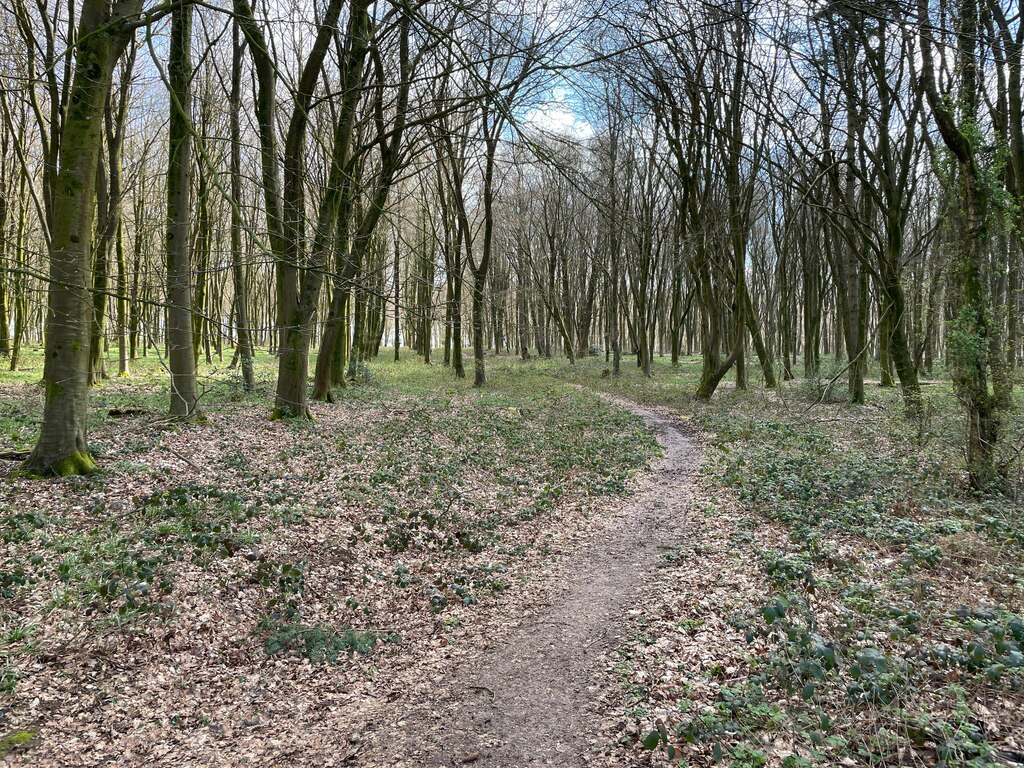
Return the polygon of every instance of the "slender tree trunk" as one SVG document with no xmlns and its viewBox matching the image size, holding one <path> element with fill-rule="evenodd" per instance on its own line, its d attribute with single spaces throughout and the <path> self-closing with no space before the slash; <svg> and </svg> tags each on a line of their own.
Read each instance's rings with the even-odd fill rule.
<svg viewBox="0 0 1024 768">
<path fill-rule="evenodd" d="M 14 307 L 14 323 L 10 354 L 9 371 L 17 371 L 22 343 L 25 332 L 27 310 L 26 285 L 26 276 L 25 271 L 27 256 L 25 251 L 27 175 L 23 169 L 19 176 L 18 215 L 14 240 L 16 274 L 12 282 Z"/>
<path fill-rule="evenodd" d="M 143 231 L 142 226 L 136 226 L 134 238 L 134 250 L 132 262 L 130 296 L 128 311 L 128 325 L 129 359 L 134 361 L 138 355 L 138 345 L 143 313 L 143 309 L 141 305 L 140 282 L 142 277 Z M 144 207 L 140 196 L 136 199 L 134 207 L 135 219 L 138 222 L 142 220 Z M 145 354 L 146 343 L 143 339 L 143 354 Z"/>
<path fill-rule="evenodd" d="M 124 245 L 123 195 L 122 191 L 123 177 L 122 167 L 123 145 L 137 48 L 133 46 L 128 49 L 121 76 L 116 113 L 108 108 L 105 115 L 105 125 L 109 160 L 110 192 L 109 218 L 102 242 L 112 241 L 114 252 L 114 261 L 117 271 L 115 281 L 115 317 L 118 352 L 118 377 L 129 376 L 127 331 L 128 315 L 128 285 L 127 262 Z"/>
<path fill-rule="evenodd" d="M 167 328 L 166 333 L 171 381 L 170 411 L 173 416 L 189 418 L 196 411 L 198 400 L 194 339 L 192 323 L 192 279 L 190 259 L 191 177 L 191 138 L 190 111 L 192 70 L 191 59 L 191 30 L 193 7 L 185 5 L 172 11 L 168 72 L 171 96 L 167 185 L 168 223 L 166 238 L 167 280 Z"/>
<path fill-rule="evenodd" d="M 241 135 L 240 128 L 242 57 L 243 50 L 238 23 L 233 23 L 233 29 L 230 104 L 230 129 L 231 239 L 231 258 L 235 308 L 236 336 L 236 349 L 240 359 L 244 392 L 249 392 L 255 388 L 253 361 L 253 348 L 249 322 L 248 299 L 248 287 L 245 277 L 245 267 L 242 249 L 241 178 Z"/>
<path fill-rule="evenodd" d="M 398 231 L 396 229 L 394 239 L 393 292 L 394 307 L 393 312 L 393 323 L 394 361 L 398 362 L 400 357 L 400 255 Z"/>
<path fill-rule="evenodd" d="M 207 363 L 211 363 L 208 346 L 208 297 L 210 289 L 210 252 L 211 240 L 207 174 L 205 169 L 201 163 L 197 170 L 197 193 L 193 203 L 196 210 L 196 225 L 192 234 L 192 245 L 191 252 L 194 257 L 195 276 L 192 319 L 193 347 L 196 366 L 198 364 L 200 352 L 205 347 Z"/>
<path fill-rule="evenodd" d="M 612 247 L 611 261 L 609 313 L 608 321 L 612 352 L 612 375 L 617 376 L 621 374 L 621 355 L 622 357 L 620 322 L 620 256 L 618 246 L 616 242 Z M 613 221 L 612 226 L 618 226 Z"/>
<path fill-rule="evenodd" d="M 4 181 L 0 178 L 0 357 L 10 357 L 9 315 L 8 284 L 13 285 L 16 278 L 16 273 L 8 277 L 6 265 L 9 258 L 9 245 L 7 236 L 9 207 Z M 7 149 L 5 140 L 4 146 L 0 147 L 0 161 L 5 160 Z M 6 173 L 5 163 L 0 162 L 0 173 Z"/>
<path fill-rule="evenodd" d="M 115 250 L 117 267 L 116 290 L 116 312 L 118 355 L 118 377 L 129 377 L 129 372 L 127 327 L 128 319 L 128 285 L 127 262 L 124 245 L 124 228 L 123 221 L 119 220 L 115 237 Z"/>
<path fill-rule="evenodd" d="M 524 362 L 530 358 L 529 327 L 529 313 L 528 300 L 523 275 L 518 273 L 517 280 L 516 304 L 517 312 L 517 335 L 520 357 Z"/>
<path fill-rule="evenodd" d="M 89 385 L 94 385 L 107 378 L 105 367 L 103 344 L 105 338 L 107 299 L 109 284 L 109 255 L 111 243 L 112 226 L 116 227 L 113 196 L 113 169 L 108 174 L 101 147 L 97 165 L 97 202 L 99 231 L 93 251 L 92 299 L 93 305 L 90 345 Z M 104 112 L 109 116 L 110 106 L 109 99 Z"/>
</svg>

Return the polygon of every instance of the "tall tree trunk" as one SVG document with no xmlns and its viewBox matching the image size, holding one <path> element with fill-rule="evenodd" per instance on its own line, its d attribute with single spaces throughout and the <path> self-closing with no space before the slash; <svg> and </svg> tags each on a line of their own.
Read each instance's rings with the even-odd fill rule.
<svg viewBox="0 0 1024 768">
<path fill-rule="evenodd" d="M 620 313 L 620 256 L 618 243 L 613 241 L 611 257 L 610 292 L 608 311 L 608 324 L 611 341 L 612 361 L 612 375 L 617 376 L 621 374 L 621 359 L 622 353 L 621 344 Z M 618 226 L 613 221 L 612 226 Z"/>
<path fill-rule="evenodd" d="M 108 174 L 101 147 L 97 165 L 97 222 L 99 230 L 93 250 L 93 266 L 92 289 L 93 310 L 90 337 L 90 351 L 89 384 L 94 385 L 107 378 L 103 347 L 105 338 L 107 299 L 109 284 L 109 256 L 113 230 L 116 226 L 114 209 L 113 170 Z M 104 112 L 109 116 L 110 104 L 109 99 Z"/>
<path fill-rule="evenodd" d="M 140 327 L 143 321 L 144 314 L 141 292 L 143 253 L 143 227 L 136 225 L 133 241 L 133 254 L 131 274 L 130 299 L 128 309 L 128 325 L 129 359 L 134 361 L 137 357 L 140 333 Z M 137 196 L 133 206 L 135 220 L 140 222 L 143 218 L 144 204 L 141 196 Z M 144 355 L 147 344 L 144 338 L 142 344 Z"/>
<path fill-rule="evenodd" d="M 240 359 L 244 392 L 249 392 L 255 388 L 253 364 L 253 348 L 249 322 L 248 299 L 248 287 L 245 277 L 245 267 L 242 249 L 241 184 L 241 137 L 240 128 L 242 57 L 243 48 L 238 24 L 234 22 L 233 27 L 230 105 L 230 129 L 231 241 L 231 258 L 235 308 L 236 336 L 236 348 Z"/>
<path fill-rule="evenodd" d="M 119 218 L 115 239 L 115 250 L 117 270 L 116 285 L 116 313 L 118 360 L 118 377 L 126 377 L 130 376 L 128 357 L 128 282 L 127 261 L 124 245 L 124 222 Z"/>
<path fill-rule="evenodd" d="M 394 361 L 398 362 L 400 358 L 400 292 L 401 288 L 400 283 L 400 257 L 399 234 L 396 228 L 394 235 L 393 291 L 394 308 L 393 315 L 393 324 Z"/>
<path fill-rule="evenodd" d="M 11 349 L 11 342 L 9 334 L 10 319 L 9 314 L 11 301 L 9 295 L 13 300 L 13 290 L 9 293 L 8 288 L 9 284 L 13 286 L 17 278 L 15 271 L 8 278 L 6 265 L 11 256 L 8 252 L 11 250 L 7 234 L 8 230 L 9 204 L 5 180 L 6 176 L 7 134 L 3 133 L 3 143 L 0 147 L 0 210 L 0 357 L 9 357 Z"/>
<path fill-rule="evenodd" d="M 330 0 L 299 78 L 284 148 L 284 176 L 282 184 L 278 167 L 276 99 L 276 68 L 267 42 L 247 0 L 234 0 L 233 8 L 253 58 L 258 85 L 255 110 L 259 128 L 264 202 L 275 271 L 278 378 L 273 415 L 277 418 L 294 417 L 312 418 L 307 402 L 308 348 L 312 333 L 312 319 L 318 302 L 327 247 L 332 239 L 342 187 L 341 176 L 348 157 L 349 115 L 361 92 L 362 65 L 367 49 L 368 17 L 366 13 L 367 0 L 352 3 L 346 36 L 352 41 L 342 79 L 342 115 L 336 127 L 327 190 L 319 206 L 312 254 L 304 260 L 302 251 L 305 213 L 305 140 L 313 97 L 329 47 L 336 33 L 343 0 Z M 359 67 L 349 66 L 355 59 Z"/>
<path fill-rule="evenodd" d="M 995 459 L 1000 430 L 1000 411 L 1006 404 L 999 401 L 1000 376 L 1005 373 L 1005 357 L 997 344 L 998 332 L 992 325 L 991 300 L 985 278 L 988 242 L 988 199 L 975 148 L 978 93 L 977 52 L 980 26 L 978 0 L 959 0 L 956 4 L 956 33 L 959 61 L 959 90 L 954 101 L 960 106 L 959 125 L 944 94 L 939 93 L 936 82 L 936 66 L 933 58 L 929 9 L 925 0 L 918 0 L 918 22 L 921 30 L 922 78 L 927 98 L 943 141 L 956 160 L 959 204 L 963 225 L 957 244 L 955 279 L 957 312 L 950 329 L 949 353 L 954 385 L 967 410 L 966 450 L 968 470 L 972 486 L 980 490 L 989 490 L 1002 484 Z M 996 389 L 990 392 L 990 376 Z"/>
<path fill-rule="evenodd" d="M 62 124 L 57 181 L 55 185 L 49 259 L 49 283 L 43 379 L 45 396 L 42 425 L 39 440 L 21 469 L 30 474 L 68 475 L 92 472 L 97 468 L 87 445 L 89 338 L 92 317 L 90 268 L 95 204 L 96 166 L 102 142 L 102 114 L 109 93 L 114 66 L 130 35 L 125 25 L 136 21 L 141 11 L 141 0 L 120 1 L 111 8 L 106 0 L 84 0 L 81 11 L 70 94 L 70 107 Z"/>
<path fill-rule="evenodd" d="M 530 328 L 528 298 L 524 281 L 523 270 L 517 267 L 517 284 L 516 299 L 517 321 L 517 337 L 520 357 L 524 362 L 530 358 L 530 351 L 529 332 Z"/>
<path fill-rule="evenodd" d="M 208 340 L 209 314 L 208 310 L 210 287 L 210 260 L 211 234 L 207 174 L 208 173 L 201 163 L 197 169 L 197 193 L 193 203 L 196 208 L 196 225 L 192 234 L 192 245 L 191 252 L 194 258 L 195 276 L 192 319 L 193 348 L 197 366 L 200 352 L 205 347 L 206 363 L 211 363 Z"/>
<path fill-rule="evenodd" d="M 811 250 L 803 240 L 808 228 L 807 222 L 802 222 L 801 231 L 801 238 L 803 290 L 804 371 L 806 379 L 817 376 L 820 365 L 820 350 L 822 315 L 822 296 L 820 267 Z"/>
<path fill-rule="evenodd" d="M 191 133 L 190 114 L 192 69 L 191 60 L 191 31 L 193 6 L 185 5 L 172 11 L 168 73 L 171 97 L 167 186 L 168 218 L 166 249 L 167 271 L 167 329 L 166 333 L 171 383 L 170 414 L 183 418 L 190 417 L 195 412 L 198 401 L 194 339 L 192 323 L 192 279 L 190 259 L 191 175 Z"/>
<path fill-rule="evenodd" d="M 828 245 L 834 245 L 832 260 L 838 287 L 837 294 L 837 322 L 841 322 L 847 356 L 847 373 L 849 401 L 854 404 L 865 404 L 865 390 L 866 352 L 864 348 L 866 340 L 866 319 L 864 311 L 866 307 L 866 274 L 851 246 L 827 232 L 823 235 Z"/>
<path fill-rule="evenodd" d="M 13 281 L 14 323 L 10 352 L 9 370 L 14 372 L 18 369 L 21 347 L 25 332 L 27 319 L 26 276 L 25 272 L 27 257 L 25 248 L 27 175 L 23 168 L 19 176 L 18 215 L 13 245 L 15 250 L 14 259 L 16 270 Z"/>
</svg>

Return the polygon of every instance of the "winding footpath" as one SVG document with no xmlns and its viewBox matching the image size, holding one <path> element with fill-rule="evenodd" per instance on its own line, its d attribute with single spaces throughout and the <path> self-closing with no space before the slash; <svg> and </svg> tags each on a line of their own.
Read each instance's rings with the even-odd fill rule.
<svg viewBox="0 0 1024 768">
<path fill-rule="evenodd" d="M 510 768 L 556 764 L 568 768 L 600 765 L 601 744 L 598 706 L 601 692 L 616 682 L 609 679 L 603 659 L 620 644 L 624 614 L 634 605 L 637 591 L 656 567 L 663 552 L 681 541 L 687 524 L 687 486 L 694 480 L 701 451 L 679 420 L 619 399 L 605 398 L 643 418 L 665 450 L 641 490 L 628 501 L 616 526 L 565 561 L 562 589 L 544 606 L 520 625 L 507 640 L 467 662 L 422 700 L 402 708 L 367 732 L 355 764 L 369 766 L 441 766 L 464 765 Z"/>
</svg>

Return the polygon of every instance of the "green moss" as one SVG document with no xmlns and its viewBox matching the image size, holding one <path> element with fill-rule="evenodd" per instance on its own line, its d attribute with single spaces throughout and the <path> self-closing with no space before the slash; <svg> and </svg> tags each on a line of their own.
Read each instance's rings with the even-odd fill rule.
<svg viewBox="0 0 1024 768">
<path fill-rule="evenodd" d="M 74 475 L 79 475 L 90 474 L 98 471 L 98 467 L 93 459 L 88 453 L 77 451 L 53 465 L 53 473 L 57 476 L 64 477 Z"/>
<path fill-rule="evenodd" d="M 0 757 L 4 757 L 10 752 L 26 746 L 32 741 L 35 736 L 34 732 L 30 731 L 19 731 L 8 734 L 0 740 Z"/>
<path fill-rule="evenodd" d="M 60 398 L 64 393 L 63 387 L 58 383 L 44 378 L 40 383 L 44 386 L 46 401 L 51 402 Z"/>
<path fill-rule="evenodd" d="M 87 452 L 76 451 L 61 460 L 47 464 L 41 464 L 33 455 L 26 460 L 12 476 L 26 478 L 63 477 L 92 474 L 99 471 L 99 467 Z"/>
</svg>

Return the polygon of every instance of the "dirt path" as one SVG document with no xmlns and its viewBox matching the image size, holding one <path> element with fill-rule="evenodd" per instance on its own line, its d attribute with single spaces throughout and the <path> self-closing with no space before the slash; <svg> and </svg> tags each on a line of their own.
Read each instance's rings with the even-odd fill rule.
<svg viewBox="0 0 1024 768">
<path fill-rule="evenodd" d="M 526 619 L 502 644 L 496 644 L 459 669 L 422 700 L 371 727 L 354 762 L 367 766 L 440 766 L 459 765 L 516 767 L 542 765 L 597 766 L 599 719 L 595 708 L 603 686 L 610 685 L 601 656 L 618 645 L 622 614 L 631 607 L 638 588 L 657 565 L 663 551 L 679 541 L 686 521 L 687 484 L 693 479 L 700 449 L 677 420 L 620 400 L 613 401 L 641 416 L 657 436 L 665 452 L 641 490 L 616 519 L 616 524 L 584 550 L 560 564 L 561 588 L 551 591 L 551 602 Z"/>
</svg>

